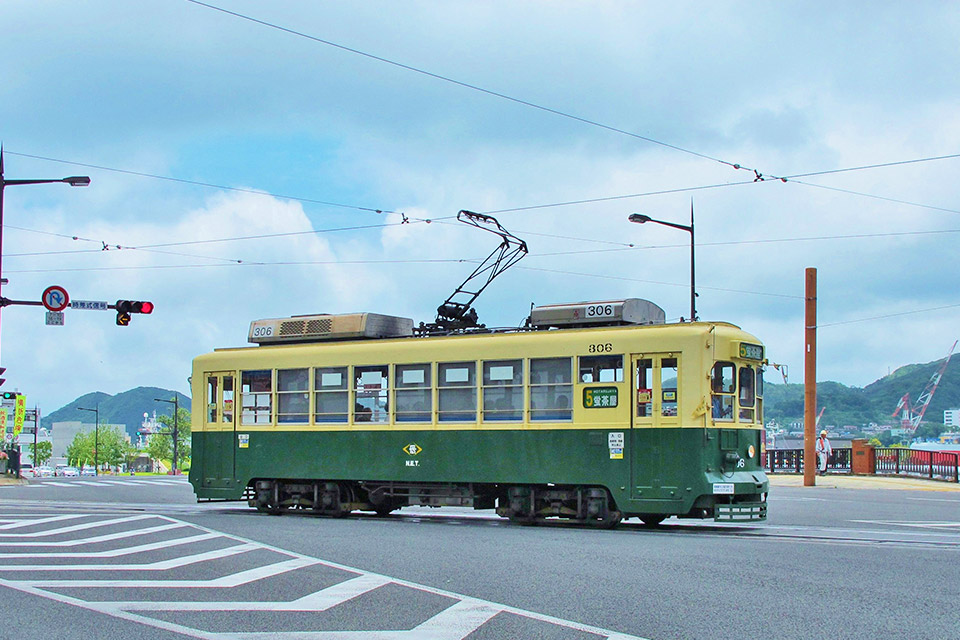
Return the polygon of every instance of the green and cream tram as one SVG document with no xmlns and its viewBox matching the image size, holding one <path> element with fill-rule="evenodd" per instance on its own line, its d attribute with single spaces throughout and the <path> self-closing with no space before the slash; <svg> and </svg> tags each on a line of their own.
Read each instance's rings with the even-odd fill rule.
<svg viewBox="0 0 960 640">
<path fill-rule="evenodd" d="M 383 514 L 408 505 L 451 505 L 496 510 L 498 514 L 526 524 L 554 516 L 607 527 L 631 516 L 653 525 L 670 516 L 732 520 L 765 520 L 768 482 L 760 463 L 764 350 L 757 338 L 723 321 L 664 324 L 662 309 L 645 300 L 632 299 L 533 308 L 529 328 L 418 336 L 410 319 L 373 314 L 325 315 L 254 321 L 248 338 L 256 347 L 219 349 L 193 360 L 193 461 L 189 476 L 199 499 L 249 500 L 251 506 L 273 513 L 296 509 L 331 515 L 367 510 Z"/>
</svg>

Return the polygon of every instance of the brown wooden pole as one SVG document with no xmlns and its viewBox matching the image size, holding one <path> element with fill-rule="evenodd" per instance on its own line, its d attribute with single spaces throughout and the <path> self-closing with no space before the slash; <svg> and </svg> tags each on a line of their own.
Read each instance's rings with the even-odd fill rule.
<svg viewBox="0 0 960 640">
<path fill-rule="evenodd" d="M 805 298 L 805 373 L 804 377 L 805 393 L 804 416 L 804 486 L 815 486 L 816 482 L 817 459 L 815 450 L 816 430 L 816 407 L 817 401 L 816 376 L 817 276 L 816 268 L 807 268 L 805 273 L 806 277 Z"/>
</svg>

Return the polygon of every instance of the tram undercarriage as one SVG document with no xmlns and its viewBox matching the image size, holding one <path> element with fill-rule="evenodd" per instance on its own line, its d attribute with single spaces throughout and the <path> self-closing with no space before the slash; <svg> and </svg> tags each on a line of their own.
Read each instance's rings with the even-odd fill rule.
<svg viewBox="0 0 960 640">
<path fill-rule="evenodd" d="M 259 511 L 278 515 L 288 510 L 342 518 L 353 511 L 371 511 L 382 517 L 405 506 L 457 506 L 478 509 L 495 509 L 498 515 L 520 524 L 535 525 L 553 517 L 600 528 L 615 527 L 624 517 L 606 488 L 593 486 L 512 485 L 372 482 L 258 479 L 247 487 L 244 498 Z M 640 514 L 640 519 L 647 525 L 658 525 L 667 515 L 663 514 Z"/>
</svg>

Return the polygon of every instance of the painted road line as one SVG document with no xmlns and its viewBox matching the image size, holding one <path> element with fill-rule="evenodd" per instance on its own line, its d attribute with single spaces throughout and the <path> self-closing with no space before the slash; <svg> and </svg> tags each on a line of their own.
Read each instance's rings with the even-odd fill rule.
<svg viewBox="0 0 960 640">
<path fill-rule="evenodd" d="M 237 543 L 234 547 L 270 551 L 290 559 L 264 567 L 242 571 L 211 580 L 12 580 L 0 577 L 0 585 L 92 611 L 202 640 L 244 640 L 265 637 L 263 632 L 213 632 L 142 615 L 151 611 L 192 611 L 263 612 L 322 611 L 362 596 L 388 584 L 452 599 L 455 603 L 411 629 L 371 631 L 349 630 L 361 623 L 359 619 L 345 622 L 348 629 L 333 631 L 286 631 L 282 624 L 270 630 L 269 637 L 284 640 L 447 640 L 463 640 L 498 615 L 504 614 L 615 640 L 644 640 L 638 637 L 475 598 L 326 561 L 162 516 L 155 516 L 174 527 L 187 527 L 198 533 Z M 85 588 L 142 588 L 146 587 L 185 588 L 236 587 L 315 565 L 349 573 L 356 577 L 288 602 L 191 602 L 187 599 L 175 602 L 110 602 L 90 601 L 46 590 L 52 588 L 69 588 L 73 594 Z M 195 563 L 214 560 L 229 550 L 190 555 L 166 563 Z M 130 570 L 143 569 L 143 565 L 109 565 L 109 571 L 128 566 Z M 86 570 L 103 567 L 87 565 Z M 46 554 L 34 554 L 39 560 Z"/>
<path fill-rule="evenodd" d="M 169 523 L 142 529 L 132 530 L 73 540 L 57 541 L 22 541 L 6 542 L 0 541 L 0 548 L 13 547 L 72 547 L 136 537 L 148 534 L 192 526 L 186 523 Z"/>
<path fill-rule="evenodd" d="M 361 575 L 292 601 L 209 601 L 186 602 L 182 601 L 156 602 L 130 601 L 105 602 L 99 603 L 110 609 L 121 610 L 156 611 L 190 611 L 197 612 L 220 611 L 294 612 L 320 612 L 341 604 L 381 587 L 392 583 L 391 579 L 381 576 Z"/>
<path fill-rule="evenodd" d="M 26 520 L 19 519 L 4 525 L 0 526 L 0 530 L 7 531 L 13 529 L 62 521 L 66 520 L 77 519 L 84 516 L 76 514 L 51 516 Z"/>
<path fill-rule="evenodd" d="M 22 582 L 35 587 L 48 588 L 214 588 L 229 588 L 241 586 L 259 580 L 275 576 L 319 563 L 321 561 L 297 557 L 293 559 L 247 570 L 208 580 L 26 580 L 22 581 L 14 580 L 9 582 Z M 279 552 L 289 556 L 293 554 Z"/>
<path fill-rule="evenodd" d="M 92 552 L 63 552 L 41 553 L 0 553 L 0 559 L 44 558 L 55 559 L 110 558 L 152 551 L 204 541 L 221 537 L 217 534 L 211 533 L 204 533 L 196 535 L 130 547 Z"/>
<path fill-rule="evenodd" d="M 892 521 L 870 520 L 854 520 L 854 522 L 898 526 L 920 528 L 939 528 L 956 529 L 960 530 L 960 522 L 924 521 Z"/>
<path fill-rule="evenodd" d="M 53 536 L 83 530 L 103 527 L 123 523 L 156 518 L 157 517 L 146 513 L 146 515 L 140 515 L 130 516 L 101 521 L 89 522 L 81 524 L 44 531 L 27 533 L 0 533 L 0 538 L 4 538 L 17 536 L 23 538 L 33 538 Z"/>
<path fill-rule="evenodd" d="M 41 564 L 37 565 L 10 565 L 0 567 L 0 573 L 9 572 L 32 571 L 36 572 L 51 571 L 161 571 L 184 567 L 202 562 L 230 557 L 259 549 L 259 546 L 251 544 L 240 544 L 235 546 L 151 563 L 117 565 L 118 564 L 86 564 L 64 565 Z"/>
</svg>

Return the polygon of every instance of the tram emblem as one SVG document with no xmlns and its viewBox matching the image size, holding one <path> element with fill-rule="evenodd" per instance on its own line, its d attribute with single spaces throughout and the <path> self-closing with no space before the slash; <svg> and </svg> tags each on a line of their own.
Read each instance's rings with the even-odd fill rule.
<svg viewBox="0 0 960 640">
<path fill-rule="evenodd" d="M 403 448 L 404 452 L 411 456 L 415 456 L 421 452 L 423 449 L 414 443 L 411 443 Z"/>
</svg>

